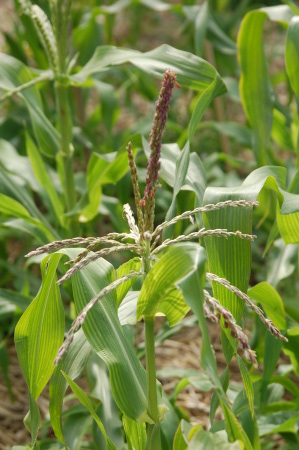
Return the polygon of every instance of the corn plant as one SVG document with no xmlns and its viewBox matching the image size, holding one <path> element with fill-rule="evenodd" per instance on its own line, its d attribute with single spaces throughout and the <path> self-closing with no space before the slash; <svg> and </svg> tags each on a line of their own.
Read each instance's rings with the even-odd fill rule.
<svg viewBox="0 0 299 450">
<path fill-rule="evenodd" d="M 114 118 L 120 112 L 116 94 L 124 89 L 120 82 L 116 88 L 110 80 L 126 78 L 128 92 L 134 77 L 144 82 L 161 76 L 166 68 L 170 67 L 177 72 L 182 87 L 194 89 L 202 94 L 208 89 L 195 108 L 190 130 L 191 139 L 199 120 L 211 99 L 225 90 L 222 80 L 211 65 L 191 54 L 165 45 L 146 53 L 107 45 L 92 47 L 84 46 L 77 34 L 70 39 L 69 32 L 72 15 L 72 2 L 50 1 L 48 14 L 39 6 L 26 0 L 18 2 L 25 38 L 16 43 L 10 36 L 12 55 L 1 53 L 0 86 L 2 93 L 0 100 L 6 115 L 1 131 L 0 152 L 0 191 L 0 210 L 3 217 L 1 224 L 3 247 L 1 262 L 6 272 L 1 285 L 1 298 L 11 317 L 25 310 L 32 300 L 35 289 L 40 281 L 27 265 L 24 269 L 21 257 L 12 267 L 7 262 L 6 240 L 25 233 L 24 247 L 31 246 L 31 240 L 42 246 L 50 241 L 76 236 L 81 233 L 95 234 L 95 219 L 99 214 L 112 216 L 114 228 L 120 232 L 124 231 L 121 216 L 121 205 L 118 194 L 126 198 L 126 189 L 119 185 L 127 171 L 125 147 L 119 144 L 130 137 L 137 147 L 142 147 L 142 139 L 137 121 L 135 131 L 126 129 L 121 133 L 113 133 Z M 86 96 L 86 104 L 94 95 L 91 85 L 100 91 L 102 120 L 107 136 L 99 142 L 94 138 L 95 126 L 78 127 L 79 118 L 74 114 L 74 108 L 81 109 L 80 98 Z M 26 37 L 33 61 L 28 61 L 23 42 Z M 90 122 L 96 121 L 99 113 L 95 106 Z M 19 124 L 18 116 L 25 117 L 25 128 Z M 21 35 L 21 27 L 16 26 L 16 36 Z M 115 187 L 112 193 L 106 190 L 112 183 Z M 77 62 L 72 46 L 79 52 Z M 109 9 L 100 13 L 110 17 Z M 130 64 L 135 67 L 128 69 L 124 64 Z M 79 92 L 78 106 L 74 101 Z M 6 311 L 2 322 L 7 323 Z M 80 166 L 86 164 L 86 172 Z M 80 168 L 75 170 L 79 160 Z M 8 327 L 11 333 L 14 327 Z"/>
<path fill-rule="evenodd" d="M 28 257 L 55 251 L 42 260 L 43 284 L 36 298 L 20 319 L 15 331 L 15 342 L 20 362 L 29 388 L 30 412 L 27 423 L 32 435 L 33 445 L 36 441 L 40 421 L 36 400 L 50 377 L 50 415 L 53 428 L 58 439 L 65 443 L 62 428 L 62 405 L 64 392 L 69 383 L 75 395 L 89 411 L 98 425 L 105 440 L 107 448 L 117 448 L 106 432 L 89 399 L 73 380 L 86 361 L 92 347 L 108 366 L 112 394 L 121 413 L 128 448 L 143 449 L 162 449 L 162 436 L 173 449 L 191 448 L 196 443 L 209 439 L 216 443 L 218 435 L 202 434 L 201 428 L 190 431 L 186 442 L 182 448 L 183 430 L 179 427 L 174 437 L 163 430 L 164 416 L 167 424 L 168 405 L 163 399 L 160 385 L 156 379 L 155 352 L 155 315 L 163 313 L 172 325 L 180 321 L 191 308 L 197 317 L 203 336 L 201 363 L 216 391 L 227 422 L 228 438 L 232 441 L 238 441 L 248 448 L 253 448 L 248 436 L 236 420 L 219 377 L 215 359 L 208 336 L 206 317 L 214 321 L 220 320 L 233 352 L 238 356 L 238 344 L 250 363 L 257 364 L 255 353 L 251 348 L 247 337 L 230 310 L 204 289 L 205 279 L 212 281 L 235 295 L 258 315 L 273 336 L 287 340 L 279 330 L 250 299 L 245 293 L 225 279 L 206 270 L 205 249 L 197 243 L 186 242 L 195 239 L 223 239 L 249 242 L 254 239 L 254 235 L 223 229 L 204 229 L 174 238 L 167 238 L 160 242 L 161 234 L 183 219 L 192 220 L 198 214 L 238 209 L 249 211 L 258 203 L 244 200 L 231 200 L 203 206 L 174 217 L 154 227 L 155 200 L 159 177 L 162 135 L 165 128 L 172 90 L 179 86 L 172 70 L 167 70 L 164 75 L 160 95 L 157 102 L 149 146 L 151 151 L 148 164 L 144 196 L 141 197 L 131 141 L 127 146 L 127 150 L 137 213 L 137 225 L 129 204 L 124 205 L 123 211 L 129 227 L 128 233 L 113 233 L 97 238 L 76 238 L 52 242 L 30 253 Z M 62 345 L 64 330 L 63 312 L 55 274 L 58 263 L 63 255 L 67 255 L 73 265 L 58 282 L 58 285 L 71 278 L 77 315 Z M 142 367 L 122 329 L 122 324 L 144 320 L 146 359 L 146 370 Z M 129 250 L 137 255 L 116 270 L 102 257 L 111 253 Z M 238 357 L 250 407 L 253 414 L 252 387 L 248 381 L 248 371 L 242 359 Z M 140 291 L 129 291 L 138 277 L 142 278 Z M 121 321 L 116 313 L 125 301 Z M 87 245 L 86 250 L 69 248 L 78 245 Z M 77 332 L 82 327 L 84 335 Z M 100 244 L 104 248 L 95 251 Z"/>
</svg>

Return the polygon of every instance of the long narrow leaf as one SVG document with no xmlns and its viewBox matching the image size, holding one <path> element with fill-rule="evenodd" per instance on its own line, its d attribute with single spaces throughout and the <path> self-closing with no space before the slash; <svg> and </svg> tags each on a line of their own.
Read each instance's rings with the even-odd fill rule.
<svg viewBox="0 0 299 450">
<path fill-rule="evenodd" d="M 112 392 L 115 400 L 120 409 L 129 417 L 138 421 L 151 421 L 147 413 L 146 382 L 146 373 L 138 359 L 131 345 L 124 334 L 117 315 L 116 291 L 112 291 L 96 304 L 88 314 L 83 325 L 84 334 L 91 345 L 108 366 Z M 113 266 L 103 259 L 98 259 L 75 274 L 72 279 L 74 297 L 77 313 L 107 285 L 114 281 L 115 273 Z M 66 249 L 61 251 L 73 259 L 79 254 L 80 249 Z"/>
<path fill-rule="evenodd" d="M 96 422 L 100 429 L 103 435 L 107 445 L 107 449 L 110 450 L 117 450 L 116 446 L 115 446 L 111 440 L 107 435 L 104 427 L 103 424 L 100 419 L 95 412 L 91 402 L 87 395 L 84 392 L 66 373 L 62 372 L 63 375 L 67 381 L 75 395 L 79 400 L 88 410 Z"/>
<path fill-rule="evenodd" d="M 41 151 L 45 153 L 49 157 L 54 157 L 57 152 L 58 154 L 60 143 L 60 135 L 45 115 L 43 111 L 42 103 L 39 92 L 36 86 L 31 86 L 18 94 L 24 101 L 28 109 L 31 119 L 35 135 Z M 4 89 L 8 91 L 18 88 L 22 85 L 31 81 L 34 79 L 33 75 L 29 68 L 20 61 L 13 57 L 2 53 L 0 53 L 0 88 Z"/>
<path fill-rule="evenodd" d="M 67 388 L 68 384 L 65 378 L 62 374 L 62 372 L 67 373 L 68 377 L 72 379 L 72 380 L 79 376 L 85 365 L 88 359 L 91 349 L 82 330 L 80 330 L 74 337 L 72 345 L 66 355 L 56 368 L 51 378 L 49 389 L 50 400 L 49 411 L 53 430 L 56 436 L 61 442 L 65 443 L 62 428 L 62 414 L 63 398 Z"/>
<path fill-rule="evenodd" d="M 33 441 L 35 440 L 38 428 L 36 424 L 39 420 L 37 416 L 38 407 L 35 402 L 44 388 L 53 372 L 54 368 L 53 362 L 56 354 L 63 340 L 64 328 L 64 313 L 59 291 L 56 281 L 56 269 L 61 255 L 54 255 L 43 259 L 41 266 L 43 281 L 42 286 L 37 296 L 23 314 L 16 327 L 15 332 L 15 343 L 18 356 L 29 390 L 30 400 L 30 421 L 34 431 Z"/>
<path fill-rule="evenodd" d="M 93 74 L 106 70 L 109 66 L 122 64 L 128 62 L 130 62 L 145 71 L 155 76 L 161 77 L 167 68 L 176 71 L 178 83 L 182 86 L 197 90 L 204 90 L 214 81 L 216 71 L 210 64 L 198 57 L 187 52 L 181 51 L 167 45 L 163 45 L 155 49 L 145 53 L 143 53 L 133 50 L 108 46 L 104 46 L 98 47 L 90 61 L 75 75 L 71 77 L 75 82 L 84 82 L 86 78 Z M 219 77 L 218 83 L 221 87 L 219 94 L 225 92 L 225 87 Z"/>
<path fill-rule="evenodd" d="M 242 73 L 240 83 L 240 90 L 243 103 L 245 110 L 253 130 L 254 141 L 253 146 L 255 157 L 259 165 L 265 165 L 267 160 L 267 153 L 271 131 L 272 117 L 272 105 L 269 78 L 263 44 L 263 26 L 268 14 L 262 11 L 252 11 L 244 17 L 238 36 L 238 54 Z M 254 52 L 250 51 L 254 47 Z"/>
</svg>

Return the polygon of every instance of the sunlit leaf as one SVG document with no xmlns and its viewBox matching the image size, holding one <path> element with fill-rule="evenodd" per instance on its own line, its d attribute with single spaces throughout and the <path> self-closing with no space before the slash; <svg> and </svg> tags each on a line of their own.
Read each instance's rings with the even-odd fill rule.
<svg viewBox="0 0 299 450">
<path fill-rule="evenodd" d="M 123 419 L 124 429 L 126 434 L 129 440 L 135 449 L 140 450 L 146 450 L 146 445 L 147 439 L 145 425 L 144 423 L 138 423 L 135 421 L 125 416 L 124 415 L 122 421 Z"/>
<path fill-rule="evenodd" d="M 59 348 L 63 340 L 64 328 L 64 313 L 60 295 L 59 289 L 56 283 L 56 270 L 60 257 L 58 254 L 53 256 L 44 258 L 41 265 L 43 280 L 42 286 L 37 296 L 23 314 L 16 327 L 15 332 L 15 343 L 19 361 L 29 389 L 30 399 L 30 417 L 29 422 L 34 432 L 32 436 L 33 441 L 35 441 L 38 429 L 39 420 L 37 416 L 38 410 L 36 400 L 44 388 L 53 372 L 54 368 L 53 362 Z"/>
</svg>

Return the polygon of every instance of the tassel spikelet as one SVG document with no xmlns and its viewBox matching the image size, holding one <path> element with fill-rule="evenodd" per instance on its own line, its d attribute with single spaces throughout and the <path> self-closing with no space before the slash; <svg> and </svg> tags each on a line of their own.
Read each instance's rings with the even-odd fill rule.
<svg viewBox="0 0 299 450">
<path fill-rule="evenodd" d="M 57 52 L 56 42 L 51 24 L 47 16 L 41 8 L 37 5 L 33 5 L 31 8 L 31 16 L 44 48 L 48 56 L 49 61 L 51 65 L 53 72 L 56 73 L 58 69 Z"/>
<path fill-rule="evenodd" d="M 255 235 L 244 234 L 239 231 L 234 232 L 230 232 L 225 229 L 206 230 L 203 228 L 196 232 L 191 233 L 187 235 L 181 235 L 174 239 L 168 239 L 164 240 L 162 244 L 151 252 L 152 255 L 157 253 L 161 251 L 168 246 L 179 242 L 211 236 L 224 237 L 227 239 L 232 236 L 237 236 L 242 239 L 253 241 L 256 237 Z"/>
<path fill-rule="evenodd" d="M 134 157 L 132 149 L 132 144 L 133 143 L 129 142 L 127 147 L 126 148 L 128 154 L 129 168 L 130 166 L 131 177 L 133 188 L 135 203 L 136 208 L 137 212 L 138 226 L 139 231 L 141 240 L 143 239 L 144 225 L 144 219 L 142 210 L 141 205 L 141 198 L 139 186 L 138 179 L 137 169 L 134 161 Z"/>
<path fill-rule="evenodd" d="M 204 289 L 204 297 L 205 301 L 204 306 L 204 310 L 206 317 L 207 317 L 214 322 L 219 322 L 219 317 L 223 318 L 225 328 L 229 328 L 231 331 L 231 336 L 239 341 L 239 344 L 243 351 L 246 359 L 255 365 L 257 365 L 256 354 L 250 347 L 247 337 L 240 326 L 236 323 L 235 319 L 230 311 L 222 305 L 221 305 L 219 301 L 213 297 L 206 291 Z"/>
<path fill-rule="evenodd" d="M 270 332 L 274 337 L 279 338 L 287 342 L 289 340 L 284 336 L 283 336 L 278 328 L 274 326 L 271 320 L 265 318 L 262 309 L 257 306 L 250 300 L 249 296 L 236 287 L 230 284 L 230 282 L 224 278 L 218 277 L 217 275 L 207 272 L 206 277 L 211 281 L 217 282 L 223 286 L 231 292 L 235 294 L 247 304 L 251 310 L 253 310 L 259 317 L 262 322 L 267 327 Z"/>
<path fill-rule="evenodd" d="M 195 210 L 185 212 L 180 215 L 176 216 L 169 221 L 166 221 L 161 224 L 157 226 L 153 233 L 153 237 L 159 234 L 166 228 L 173 225 L 181 220 L 188 219 L 188 220 L 196 214 L 200 213 L 204 213 L 221 209 L 230 208 L 243 207 L 251 208 L 260 204 L 256 201 L 254 202 L 243 200 L 238 200 L 234 201 L 230 200 L 224 202 L 219 202 L 215 204 L 208 204 L 204 206 L 193 209 Z"/>
</svg>

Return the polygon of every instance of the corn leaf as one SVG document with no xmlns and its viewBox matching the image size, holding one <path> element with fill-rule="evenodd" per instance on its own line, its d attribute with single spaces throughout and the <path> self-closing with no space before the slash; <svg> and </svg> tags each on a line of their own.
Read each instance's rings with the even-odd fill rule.
<svg viewBox="0 0 299 450">
<path fill-rule="evenodd" d="M 243 104 L 246 114 L 253 130 L 253 149 L 257 163 L 260 166 L 267 164 L 267 152 L 269 147 L 272 121 L 272 111 L 271 88 L 263 42 L 263 31 L 264 23 L 267 18 L 272 21 L 279 22 L 287 26 L 294 14 L 289 6 L 280 5 L 275 7 L 262 8 L 258 10 L 254 10 L 247 13 L 242 22 L 238 36 L 238 56 L 241 70 L 240 91 Z M 294 80 L 295 74 L 294 69 L 298 63 L 298 44 L 293 45 L 296 33 L 293 21 L 292 28 L 289 39 L 289 44 L 286 52 L 288 59 L 292 55 L 293 59 L 289 66 L 288 70 L 289 74 L 293 73 L 291 84 L 298 82 Z"/>
<path fill-rule="evenodd" d="M 299 196 L 284 191 L 286 168 L 267 166 L 254 171 L 246 178 L 241 186 L 230 188 L 208 188 L 205 193 L 204 202 L 205 204 L 228 200 L 246 199 L 252 201 L 257 200 L 261 190 L 272 191 L 276 194 L 278 202 L 277 211 L 278 226 L 285 243 L 291 243 L 299 242 Z M 209 270 L 217 275 L 225 278 L 244 292 L 247 291 L 250 272 L 251 257 L 250 242 L 233 237 L 228 239 L 222 238 L 206 237 L 206 246 L 209 262 Z M 204 214 L 204 224 L 207 229 L 225 228 L 231 231 L 239 230 L 245 233 L 251 233 L 252 213 L 251 208 L 229 208 L 215 211 Z M 215 297 L 226 307 L 230 310 L 238 321 L 244 311 L 244 302 L 219 284 L 212 283 Z"/>
<path fill-rule="evenodd" d="M 275 369 L 276 368 L 282 345 L 282 341 L 279 339 L 277 339 L 269 333 L 267 333 L 265 338 L 264 357 L 263 377 L 262 381 L 261 394 L 261 402 L 265 402 L 266 398 L 267 398 L 267 394 L 266 390 Z"/>
<path fill-rule="evenodd" d="M 252 11 L 247 14 L 242 22 L 238 37 L 238 54 L 241 70 L 240 89 L 243 105 L 253 130 L 253 150 L 257 161 L 259 165 L 265 165 L 267 160 L 267 153 L 271 131 L 272 119 L 272 107 L 270 87 L 266 59 L 263 44 L 263 26 L 267 16 L 266 12 L 258 11 Z M 250 51 L 254 47 L 254 52 Z"/>
<path fill-rule="evenodd" d="M 144 316 L 154 316 L 159 310 L 159 306 L 166 297 L 169 291 L 172 290 L 175 284 L 186 276 L 191 272 L 195 270 L 200 247 L 197 245 L 188 243 L 183 245 L 179 244 L 173 247 L 157 261 L 148 274 L 144 282 L 138 299 L 137 310 L 137 320 L 140 320 Z"/>
<path fill-rule="evenodd" d="M 88 204 L 80 212 L 79 220 L 83 222 L 91 220 L 98 214 L 98 209 L 101 201 L 102 185 L 109 183 L 115 183 L 121 179 L 124 176 L 128 169 L 127 161 L 128 161 L 127 153 L 124 146 L 119 151 L 106 154 L 98 154 L 93 152 L 90 158 L 87 169 Z"/>
<path fill-rule="evenodd" d="M 286 66 L 287 71 L 292 88 L 298 99 L 299 97 L 299 82 L 298 78 L 299 64 L 299 17 L 295 15 L 292 19 L 289 25 L 287 35 L 285 56 Z"/>
<path fill-rule="evenodd" d="M 244 387 L 248 401 L 249 406 L 252 418 L 254 415 L 254 393 L 252 381 L 250 377 L 250 375 L 246 366 L 242 359 L 239 355 L 237 355 L 237 359 L 242 378 Z"/>
<path fill-rule="evenodd" d="M 49 410 L 52 428 L 56 436 L 61 442 L 65 443 L 62 428 L 62 414 L 63 398 L 68 386 L 68 384 L 65 378 L 62 374 L 62 372 L 67 373 L 68 377 L 72 379 L 72 380 L 79 376 L 85 366 L 90 354 L 91 348 L 82 330 L 79 330 L 79 332 L 75 334 L 73 342 L 70 348 L 63 359 L 59 363 L 55 369 L 51 378 L 49 389 L 50 401 Z"/>
<path fill-rule="evenodd" d="M 83 83 L 90 75 L 106 70 L 110 66 L 117 65 L 129 62 L 146 72 L 159 77 L 169 68 L 175 72 L 177 77 L 178 83 L 182 86 L 197 90 L 201 92 L 191 118 L 189 129 L 189 140 L 191 140 L 194 134 L 200 120 L 205 110 L 212 99 L 217 96 L 223 94 L 226 90 L 224 83 L 214 68 L 204 60 L 190 53 L 182 51 L 166 45 L 163 45 L 155 49 L 145 53 L 143 53 L 133 50 L 108 46 L 102 46 L 97 48 L 94 54 L 87 64 L 76 74 L 70 78 L 75 82 Z"/>
<path fill-rule="evenodd" d="M 285 312 L 283 302 L 279 294 L 273 286 L 266 282 L 261 282 L 256 285 L 248 290 L 248 295 L 262 306 L 266 314 L 277 327 L 282 330 L 286 330 L 286 323 Z"/>
<path fill-rule="evenodd" d="M 175 216 L 176 210 L 176 198 L 182 186 L 184 185 L 188 167 L 189 165 L 190 151 L 189 140 L 182 151 L 176 161 L 175 174 L 174 182 L 173 193 L 171 204 L 166 214 L 165 220 L 169 221 L 171 219 Z M 167 227 L 163 232 L 163 240 L 167 239 L 172 237 L 172 231 L 173 227 Z"/>
<path fill-rule="evenodd" d="M 233 443 L 229 443 L 226 438 L 222 435 L 205 431 L 201 426 L 193 427 L 189 433 L 190 442 L 188 446 L 188 450 L 213 450 L 219 447 L 224 450 L 241 450 L 245 448 L 241 440 L 239 440 Z"/>
<path fill-rule="evenodd" d="M 48 256 L 42 260 L 41 267 L 43 280 L 41 289 L 36 297 L 21 317 L 15 329 L 15 344 L 20 364 L 29 390 L 30 398 L 30 415 L 29 422 L 33 432 L 32 439 L 34 443 L 37 435 L 39 421 L 38 414 L 38 408 L 36 404 L 37 399 L 47 383 L 54 370 L 53 362 L 59 348 L 63 340 L 64 328 L 64 313 L 59 291 L 56 281 L 56 269 L 60 258 L 59 254 L 52 257 Z"/>
<path fill-rule="evenodd" d="M 26 133 L 26 147 L 27 153 L 31 163 L 35 176 L 38 181 L 44 188 L 46 192 L 53 209 L 56 218 L 58 222 L 63 227 L 65 223 L 64 214 L 64 210 L 61 198 L 53 185 L 52 179 L 51 178 L 40 154 L 35 144 L 28 133 Z"/>
<path fill-rule="evenodd" d="M 173 450 L 187 450 L 188 444 L 188 434 L 191 428 L 192 427 L 190 423 L 186 422 L 185 420 L 181 420 L 181 421 L 175 435 L 173 445 Z"/>
<path fill-rule="evenodd" d="M 72 390 L 75 395 L 78 399 L 88 410 L 96 422 L 102 433 L 106 442 L 107 448 L 109 450 L 117 450 L 116 446 L 115 446 L 111 440 L 107 435 L 104 427 L 100 419 L 96 413 L 95 412 L 91 402 L 89 398 L 84 392 L 67 374 L 62 371 L 63 376 L 64 376 Z"/>
<path fill-rule="evenodd" d="M 168 67 L 176 72 L 178 83 L 182 86 L 197 90 L 203 91 L 214 81 L 216 72 L 214 68 L 208 63 L 202 59 L 190 53 L 178 50 L 167 45 L 163 45 L 155 49 L 144 53 L 135 50 L 106 46 L 98 47 L 89 62 L 76 74 L 72 75 L 71 79 L 76 82 L 84 82 L 90 75 L 106 70 L 110 66 L 117 65 L 129 62 L 135 65 L 141 69 L 155 76 L 161 77 Z M 222 87 L 218 94 L 225 92 L 225 88 L 223 83 L 219 77 L 217 84 Z"/>
<path fill-rule="evenodd" d="M 39 92 L 35 85 L 28 87 L 18 94 L 24 101 L 29 112 L 32 123 L 35 136 L 39 144 L 39 149 L 46 155 L 53 158 L 58 153 L 60 144 L 60 135 L 44 114 L 42 103 Z M 0 88 L 10 91 L 20 87 L 25 84 L 32 81 L 35 78 L 29 68 L 20 61 L 11 56 L 1 53 L 0 54 Z"/>
<path fill-rule="evenodd" d="M 135 421 L 129 418 L 124 415 L 122 419 L 123 421 L 124 428 L 126 435 L 134 449 L 139 450 L 146 450 L 146 446 L 147 438 L 145 424 L 143 423 L 138 423 Z"/>
<path fill-rule="evenodd" d="M 166 295 L 163 299 L 159 305 L 157 310 L 156 315 L 161 315 L 161 314 L 166 316 L 170 326 L 171 327 L 181 321 L 190 309 L 179 290 L 173 287 L 168 290 Z M 128 324 L 132 325 L 136 324 L 137 320 L 137 304 L 140 291 L 131 291 L 127 293 L 118 310 L 118 316 L 121 324 L 123 325 Z"/>
<path fill-rule="evenodd" d="M 122 328 L 117 315 L 117 303 L 116 292 L 112 291 L 96 304 L 88 314 L 83 325 L 83 331 L 90 344 L 107 365 L 109 370 L 112 393 L 118 406 L 126 415 L 134 420 L 141 421 L 150 420 L 147 413 L 146 382 L 146 373 L 135 353 L 133 348 L 123 332 Z M 98 294 L 101 290 L 115 279 L 115 272 L 113 266 L 103 259 L 98 259 L 73 275 L 72 280 L 74 300 L 78 314 L 88 302 Z M 60 252 L 66 254 L 72 259 L 79 254 L 80 249 L 67 249 Z M 130 395 L 134 391 L 134 396 Z"/>
<path fill-rule="evenodd" d="M 139 271 L 141 266 L 141 262 L 139 258 L 133 258 L 121 265 L 117 270 L 117 278 L 120 278 L 126 274 L 130 273 L 131 269 L 137 272 Z M 117 289 L 117 302 L 118 306 L 119 306 L 125 297 L 129 290 L 136 280 L 133 278 L 121 284 Z"/>
</svg>

